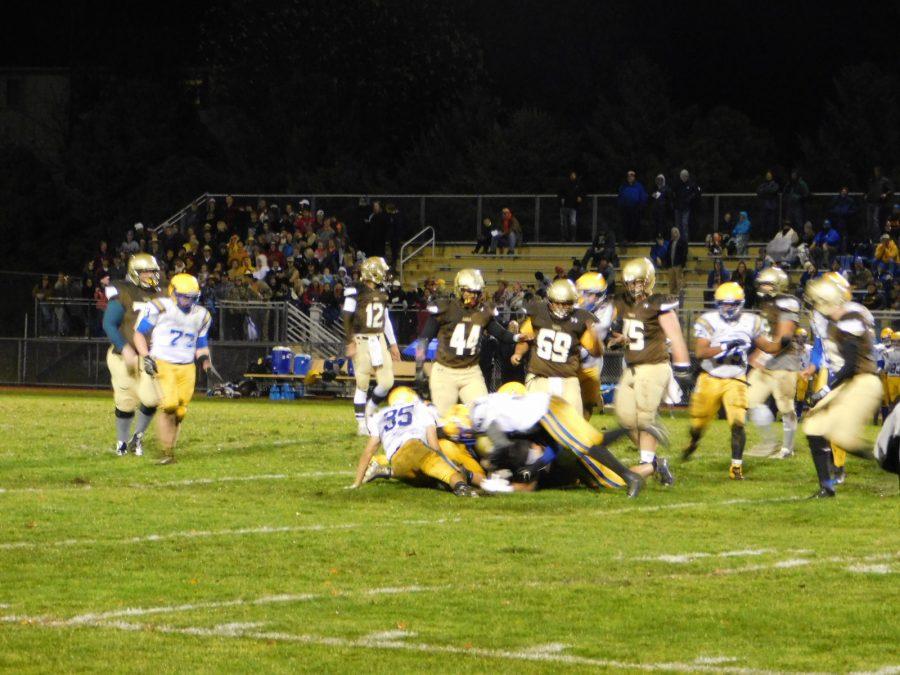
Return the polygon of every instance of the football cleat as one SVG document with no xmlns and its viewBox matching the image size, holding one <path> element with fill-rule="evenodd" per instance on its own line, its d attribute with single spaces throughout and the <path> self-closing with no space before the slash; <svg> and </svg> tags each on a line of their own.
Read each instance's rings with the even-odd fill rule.
<svg viewBox="0 0 900 675">
<path fill-rule="evenodd" d="M 118 456 L 123 456 L 127 454 L 128 448 L 128 444 L 125 442 L 117 442 L 115 453 Z"/>
<path fill-rule="evenodd" d="M 357 420 L 358 425 L 357 432 L 357 436 L 368 436 L 369 434 L 367 423 L 365 418 L 361 418 Z"/>
<path fill-rule="evenodd" d="M 735 480 L 743 480 L 744 478 L 742 470 L 742 465 L 736 465 L 732 464 L 729 469 L 729 475 L 730 479 Z"/>
<path fill-rule="evenodd" d="M 655 470 L 656 472 L 656 477 L 663 486 L 673 486 L 675 479 L 670 469 L 667 458 L 657 457 Z"/>
<path fill-rule="evenodd" d="M 835 466 L 832 471 L 832 479 L 835 485 L 839 485 L 844 483 L 846 478 L 846 471 L 844 466 L 839 467 Z"/>
<path fill-rule="evenodd" d="M 779 459 L 786 459 L 794 457 L 794 450 L 789 448 L 782 447 L 780 453 L 774 456 L 774 458 Z"/>
<path fill-rule="evenodd" d="M 628 498 L 636 498 L 643 487 L 644 481 L 641 476 L 629 470 L 623 478 L 626 482 L 626 493 Z"/>
<path fill-rule="evenodd" d="M 380 478 L 387 479 L 391 477 L 392 475 L 391 467 L 380 464 L 377 460 L 372 459 L 366 469 L 363 479 L 363 484 L 365 484 Z"/>
<path fill-rule="evenodd" d="M 836 494 L 835 490 L 826 486 L 820 486 L 820 489 L 815 493 L 808 498 L 813 499 L 834 498 Z"/>
<path fill-rule="evenodd" d="M 157 465 L 170 465 L 176 463 L 176 458 L 172 455 L 166 455 L 156 462 Z"/>
<path fill-rule="evenodd" d="M 143 449 L 142 445 L 143 435 L 142 433 L 135 433 L 129 441 L 127 447 L 128 451 L 133 452 L 135 456 L 143 456 Z"/>
<path fill-rule="evenodd" d="M 479 497 L 477 491 L 470 486 L 464 483 L 460 482 L 455 486 L 453 490 L 453 494 L 459 497 Z"/>
<path fill-rule="evenodd" d="M 747 452 L 748 455 L 756 457 L 765 457 L 769 458 L 779 454 L 779 446 L 777 441 L 763 441 L 750 448 Z"/>
</svg>

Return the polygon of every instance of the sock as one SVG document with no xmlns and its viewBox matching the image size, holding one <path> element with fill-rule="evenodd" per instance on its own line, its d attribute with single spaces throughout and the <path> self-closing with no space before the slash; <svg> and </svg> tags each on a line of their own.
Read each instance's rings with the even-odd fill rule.
<svg viewBox="0 0 900 675">
<path fill-rule="evenodd" d="M 731 463 L 734 466 L 742 466 L 742 459 L 736 459 L 732 458 Z"/>
<path fill-rule="evenodd" d="M 141 404 L 139 408 L 134 434 L 144 434 L 149 426 L 156 410 L 156 407 L 149 408 Z"/>
<path fill-rule="evenodd" d="M 833 489 L 833 483 L 830 476 L 830 455 L 827 442 L 825 438 L 821 436 L 809 436 L 808 440 L 812 457 L 820 485 L 829 489 Z"/>
<path fill-rule="evenodd" d="M 640 450 L 640 463 L 654 463 L 656 456 L 656 452 L 653 450 Z"/>
<path fill-rule="evenodd" d="M 624 479 L 628 475 L 632 473 L 629 468 L 624 465 L 605 447 L 595 445 L 591 447 L 589 455 L 600 462 L 606 467 L 610 469 Z M 655 458 L 655 452 L 649 461 L 652 462 Z M 642 450 L 642 462 L 644 452 Z"/>
<path fill-rule="evenodd" d="M 702 436 L 703 432 L 703 428 L 690 428 L 690 443 L 691 447 L 696 448 Z"/>
<path fill-rule="evenodd" d="M 354 393 L 354 409 L 356 420 L 362 420 L 365 416 L 366 404 L 367 396 L 365 391 L 357 388 Z"/>
<path fill-rule="evenodd" d="M 783 415 L 783 448 L 793 451 L 794 447 L 794 440 L 797 427 L 797 418 L 796 413 L 787 413 Z"/>
<path fill-rule="evenodd" d="M 744 426 L 737 424 L 731 428 L 731 449 L 732 463 L 738 465 L 742 464 L 742 456 L 744 451 L 746 440 L 746 434 Z"/>
<path fill-rule="evenodd" d="M 117 441 L 119 443 L 127 443 L 130 438 L 130 432 L 132 420 L 134 416 L 134 412 L 125 412 L 115 408 L 115 421 Z"/>
</svg>

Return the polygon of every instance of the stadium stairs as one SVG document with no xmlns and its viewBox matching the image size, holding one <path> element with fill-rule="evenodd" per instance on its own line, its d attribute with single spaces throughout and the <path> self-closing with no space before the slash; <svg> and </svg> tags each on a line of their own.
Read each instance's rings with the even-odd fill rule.
<svg viewBox="0 0 900 675">
<path fill-rule="evenodd" d="M 473 243 L 437 243 L 433 255 L 429 251 L 408 261 L 404 267 L 404 285 L 409 288 L 430 278 L 442 279 L 451 286 L 456 273 L 462 268 L 473 267 L 482 270 L 489 292 L 495 290 L 500 279 L 509 283 L 520 282 L 525 286 L 536 283 L 534 273 L 541 270 L 548 279 L 553 279 L 555 266 L 562 266 L 567 272 L 574 258 L 581 259 L 587 250 L 587 244 L 532 244 L 518 248 L 515 255 L 472 254 Z M 712 267 L 712 259 L 703 243 L 690 245 L 684 276 L 685 284 L 684 306 L 689 309 L 702 309 L 708 274 Z M 618 247 L 620 262 L 630 258 L 648 255 L 651 243 L 647 242 Z M 751 269 L 755 255 L 725 257 L 725 265 L 730 272 L 743 259 Z M 657 274 L 657 292 L 666 292 L 668 285 L 667 273 L 663 271 Z M 763 244 L 751 244 L 747 249 L 755 254 Z M 792 271 L 791 276 L 794 283 L 799 279 L 800 271 Z"/>
</svg>

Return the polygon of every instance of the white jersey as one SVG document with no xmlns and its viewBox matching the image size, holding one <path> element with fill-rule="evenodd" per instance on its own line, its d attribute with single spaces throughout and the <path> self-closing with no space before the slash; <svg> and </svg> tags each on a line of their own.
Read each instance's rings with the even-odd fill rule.
<svg viewBox="0 0 900 675">
<path fill-rule="evenodd" d="M 721 378 L 736 378 L 745 374 L 748 366 L 748 357 L 757 338 L 767 332 L 766 323 L 760 316 L 743 311 L 736 320 L 730 321 L 725 320 L 718 311 L 711 311 L 703 314 L 695 323 L 693 329 L 695 338 L 708 340 L 713 348 L 732 342 L 725 355 L 718 359 L 704 359 L 701 364 L 703 370 L 714 377 Z"/>
<path fill-rule="evenodd" d="M 900 377 L 900 348 L 893 346 L 891 346 L 884 350 L 884 371 L 888 377 Z"/>
<path fill-rule="evenodd" d="M 834 374 L 838 372 L 844 364 L 844 360 L 836 343 L 828 337 L 828 331 L 829 319 L 814 309 L 812 313 L 811 325 L 814 334 L 822 343 L 823 365 L 829 373 Z M 858 313 L 862 315 L 864 324 L 866 329 L 875 332 L 875 318 L 866 307 L 856 302 L 849 302 L 844 305 L 845 311 Z M 873 352 L 872 357 L 877 363 L 878 354 Z"/>
<path fill-rule="evenodd" d="M 188 364 L 194 362 L 197 349 L 208 347 L 208 332 L 212 318 L 207 309 L 196 304 L 187 312 L 180 309 L 172 298 L 162 297 L 150 301 L 142 311 L 138 321 L 138 330 L 143 333 L 150 333 L 150 355 L 166 362 L 177 364 Z"/>
<path fill-rule="evenodd" d="M 804 370 L 810 366 L 811 362 L 811 355 L 813 347 L 809 344 L 802 344 L 800 354 L 800 358 L 801 368 Z"/>
<path fill-rule="evenodd" d="M 592 329 L 598 341 L 602 344 L 605 340 L 611 327 L 614 311 L 614 303 L 606 301 L 601 303 L 595 308 L 591 312 L 597 321 L 593 324 Z M 602 372 L 603 356 L 593 356 L 587 350 L 581 347 L 581 369 L 596 368 Z"/>
<path fill-rule="evenodd" d="M 525 432 L 535 427 L 549 409 L 550 394 L 542 393 L 531 393 L 520 395 L 494 393 L 476 400 L 470 406 L 470 410 L 473 428 L 476 433 L 485 433 L 492 424 L 496 424 L 505 433 Z"/>
<path fill-rule="evenodd" d="M 383 409 L 369 418 L 368 423 L 369 436 L 379 438 L 389 461 L 403 445 L 411 440 L 417 440 L 427 445 L 427 431 L 429 427 L 436 427 L 437 423 L 436 416 L 427 406 L 420 401 L 414 403 L 391 406 Z"/>
<path fill-rule="evenodd" d="M 885 371 L 885 353 L 890 347 L 890 343 L 879 343 L 874 344 L 876 367 L 879 373 Z"/>
</svg>

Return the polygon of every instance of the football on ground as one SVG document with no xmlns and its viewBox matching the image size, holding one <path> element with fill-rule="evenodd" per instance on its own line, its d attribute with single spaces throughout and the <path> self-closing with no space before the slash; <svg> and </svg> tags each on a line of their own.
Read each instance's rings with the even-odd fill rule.
<svg viewBox="0 0 900 675">
<path fill-rule="evenodd" d="M 158 445 L 151 431 L 144 457 L 115 457 L 110 436 L 112 407 L 107 393 L 0 393 L 0 668 L 14 671 L 137 670 L 156 663 L 171 671 L 279 670 L 409 672 L 430 669 L 451 672 L 580 670 L 705 672 L 844 671 L 896 672 L 900 665 L 897 624 L 900 547 L 897 479 L 853 457 L 837 499 L 805 501 L 817 484 L 805 445 L 789 460 L 746 458 L 744 482 L 728 481 L 729 437 L 725 422 L 715 422 L 690 463 L 677 460 L 687 440 L 687 419 L 662 417 L 673 437 L 669 454 L 678 481 L 670 489 L 651 482 L 635 501 L 620 493 L 577 489 L 465 499 L 384 480 L 346 491 L 365 440 L 355 436 L 352 406 L 345 402 L 194 401 L 180 441 L 179 464 L 154 466 Z M 632 464 L 637 455 L 622 441 L 612 448 Z M 612 417 L 599 415 L 592 423 L 611 427 Z"/>
</svg>

